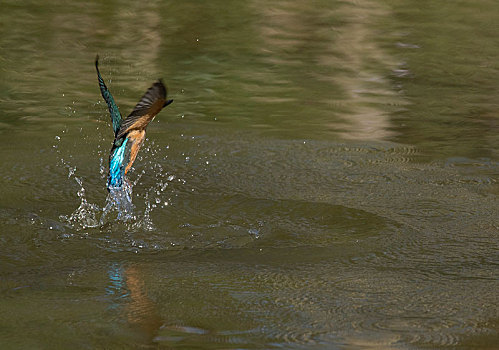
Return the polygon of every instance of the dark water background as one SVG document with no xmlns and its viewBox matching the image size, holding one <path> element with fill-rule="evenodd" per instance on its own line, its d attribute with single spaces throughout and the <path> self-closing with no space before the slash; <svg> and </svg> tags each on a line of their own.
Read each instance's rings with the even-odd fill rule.
<svg viewBox="0 0 499 350">
<path fill-rule="evenodd" d="M 0 340 L 1 349 L 95 349 L 151 348 L 172 349 L 497 349 L 499 338 L 498 148 L 499 144 L 499 4 L 496 0 L 470 1 L 259 1 L 22 1 L 2 0 L 0 7 Z M 97 52 L 101 58 L 101 72 L 125 116 L 155 79 L 163 77 L 175 102 L 166 108 L 148 128 L 147 139 L 129 176 L 134 184 L 135 220 L 121 223 L 112 212 L 104 225 L 99 225 L 106 199 L 107 159 L 113 136 L 106 107 L 100 96 L 93 64 Z"/>
</svg>

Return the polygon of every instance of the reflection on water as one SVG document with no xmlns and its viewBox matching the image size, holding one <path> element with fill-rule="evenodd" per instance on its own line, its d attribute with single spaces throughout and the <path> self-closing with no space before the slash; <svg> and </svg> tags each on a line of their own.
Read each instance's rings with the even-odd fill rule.
<svg viewBox="0 0 499 350">
<path fill-rule="evenodd" d="M 113 263 L 109 268 L 108 273 L 109 281 L 109 285 L 106 289 L 106 295 L 110 296 L 113 301 L 110 306 L 111 309 L 118 309 L 120 302 L 118 301 L 129 296 L 126 290 L 125 279 L 123 269 L 119 264 Z"/>
<path fill-rule="evenodd" d="M 151 344 L 163 322 L 156 311 L 157 308 L 148 296 L 145 284 L 141 277 L 141 271 L 140 267 L 133 265 L 127 267 L 114 263 L 109 266 L 108 272 L 109 280 L 109 285 L 106 289 L 106 293 L 111 303 L 108 307 L 125 320 L 130 328 L 135 334 L 135 340 L 145 344 Z"/>
<path fill-rule="evenodd" d="M 310 2 L 305 5 L 299 5 L 295 2 L 277 2 L 270 6 L 261 4 L 256 5 L 266 20 L 259 27 L 268 58 L 265 60 L 270 64 L 299 67 L 305 59 L 308 64 L 316 66 L 316 69 L 310 68 L 306 73 L 294 74 L 293 85 L 299 86 L 308 80 L 310 85 L 314 84 L 321 87 L 319 96 L 316 89 L 309 89 L 315 93 L 310 102 L 320 103 L 325 106 L 335 106 L 328 120 L 323 121 L 325 127 L 343 138 L 359 140 L 385 140 L 394 135 L 390 119 L 390 111 L 385 106 L 401 106 L 407 103 L 393 89 L 385 74 L 396 67 L 396 61 L 386 53 L 375 40 L 376 32 L 371 29 L 375 23 L 391 16 L 389 8 L 377 2 L 369 1 L 344 2 L 336 4 L 330 8 L 318 7 L 316 3 Z M 289 59 L 289 53 L 296 53 L 296 59 Z M 269 99 L 259 99 L 265 102 L 273 102 Z M 295 99 L 294 103 L 302 102 Z"/>
<path fill-rule="evenodd" d="M 157 307 L 148 297 L 144 281 L 141 278 L 141 270 L 135 266 L 131 266 L 126 269 L 127 286 L 130 291 L 130 302 L 127 306 L 126 311 L 128 321 L 134 328 L 139 329 L 145 334 L 149 336 L 152 341 L 152 336 L 155 335 L 162 323 L 161 319 L 157 312 Z"/>
<path fill-rule="evenodd" d="M 497 1 L 487 0 L 476 3 L 433 3 L 362 0 L 351 2 L 338 1 L 162 2 L 20 2 L 5 0 L 0 11 L 0 107 L 2 111 L 0 159 L 0 342 L 4 348 L 292 348 L 392 348 L 471 349 L 496 347 L 498 330 L 497 225 L 497 95 L 496 42 Z M 129 192 L 108 194 L 105 187 L 109 146 L 114 136 L 95 81 L 93 58 L 99 52 L 108 84 L 124 115 L 136 104 L 136 99 L 158 76 L 166 78 L 175 101 L 171 114 L 158 116 L 148 127 L 148 136 L 130 174 Z"/>
</svg>

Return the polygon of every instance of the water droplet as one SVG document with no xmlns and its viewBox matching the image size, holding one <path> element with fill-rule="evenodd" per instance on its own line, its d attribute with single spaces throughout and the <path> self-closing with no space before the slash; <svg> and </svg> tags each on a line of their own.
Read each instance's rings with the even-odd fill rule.
<svg viewBox="0 0 499 350">
<path fill-rule="evenodd" d="M 254 228 L 252 228 L 248 230 L 248 233 L 255 237 L 257 240 L 259 237 L 259 230 Z"/>
</svg>

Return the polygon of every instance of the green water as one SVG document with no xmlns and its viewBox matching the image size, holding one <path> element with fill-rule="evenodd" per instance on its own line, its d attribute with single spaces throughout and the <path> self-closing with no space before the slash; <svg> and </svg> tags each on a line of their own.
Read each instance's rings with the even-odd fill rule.
<svg viewBox="0 0 499 350">
<path fill-rule="evenodd" d="M 278 349 L 495 349 L 499 343 L 499 210 L 497 177 L 499 172 L 499 3 L 495 1 L 259 1 L 140 1 L 1 1 L 0 12 L 0 349 Z M 147 138 L 132 169 L 134 220 L 125 223 L 115 219 L 112 212 L 104 225 L 99 224 L 106 201 L 107 160 L 113 137 L 107 109 L 100 96 L 93 60 L 99 54 L 102 75 L 125 116 L 153 81 L 162 76 L 174 101 L 148 127 Z"/>
</svg>

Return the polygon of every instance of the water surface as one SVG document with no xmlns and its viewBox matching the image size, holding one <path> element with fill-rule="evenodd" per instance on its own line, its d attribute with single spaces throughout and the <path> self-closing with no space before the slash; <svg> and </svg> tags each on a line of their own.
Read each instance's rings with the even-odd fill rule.
<svg viewBox="0 0 499 350">
<path fill-rule="evenodd" d="M 417 1 L 255 1 L 111 2 L 20 2 L 4 0 L 0 13 L 0 163 L 0 343 L 4 349 L 37 348 L 333 349 L 493 349 L 499 341 L 498 160 L 499 43 L 497 37 L 499 7 L 496 1 L 433 3 Z M 101 56 L 101 71 L 124 116 L 156 78 L 163 77 L 175 102 L 162 111 L 148 129 L 147 139 L 131 172 L 134 209 L 131 220 L 118 220 L 116 211 L 105 211 L 107 162 L 113 135 L 105 103 L 101 100 L 93 63 L 96 53 Z"/>
</svg>

